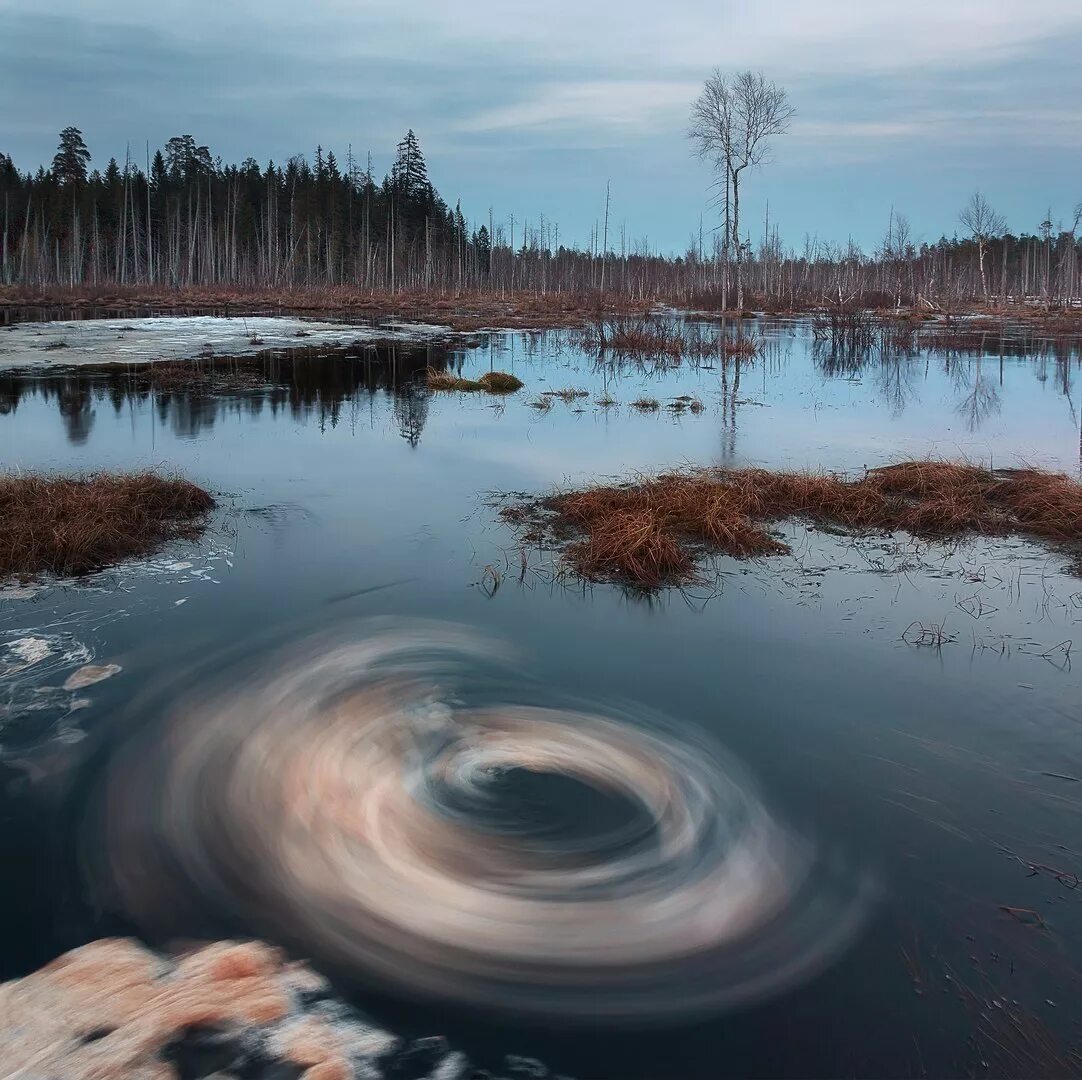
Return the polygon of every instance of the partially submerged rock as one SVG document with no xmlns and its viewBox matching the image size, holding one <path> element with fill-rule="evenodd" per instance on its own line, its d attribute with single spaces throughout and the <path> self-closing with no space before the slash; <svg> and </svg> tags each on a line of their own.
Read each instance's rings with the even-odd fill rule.
<svg viewBox="0 0 1082 1080">
<path fill-rule="evenodd" d="M 280 951 L 259 942 L 210 944 L 178 958 L 163 958 L 129 939 L 104 939 L 69 952 L 33 974 L 0 986 L 0 1055 L 4 1076 L 41 1080 L 185 1080 L 206 1076 L 322 1080 L 384 1075 L 376 1062 L 397 1050 L 397 1037 L 370 1025 L 331 1000 L 324 980 L 304 966 L 286 961 Z"/>
<path fill-rule="evenodd" d="M 71 691 L 85 688 L 105 680 L 121 672 L 122 666 L 111 663 L 103 665 L 88 664 L 81 667 L 68 676 L 63 685 L 63 689 Z"/>
</svg>

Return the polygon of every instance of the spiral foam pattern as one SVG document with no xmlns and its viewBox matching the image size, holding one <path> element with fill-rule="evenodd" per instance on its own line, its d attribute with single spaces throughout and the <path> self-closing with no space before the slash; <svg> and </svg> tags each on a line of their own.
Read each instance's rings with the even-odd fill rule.
<svg viewBox="0 0 1082 1080">
<path fill-rule="evenodd" d="M 838 953 L 861 921 L 860 889 L 772 816 L 745 770 L 718 748 L 646 713 L 503 701 L 527 695 L 525 679 L 511 693 L 478 674 L 505 650 L 458 625 L 383 621 L 370 623 L 351 641 L 318 640 L 275 658 L 270 668 L 207 697 L 184 701 L 115 761 L 108 789 L 108 870 L 120 905 L 159 930 L 195 904 L 229 915 L 321 959 L 398 989 L 472 1004 L 589 1020 L 674 1017 L 741 1004 L 806 978 Z"/>
</svg>

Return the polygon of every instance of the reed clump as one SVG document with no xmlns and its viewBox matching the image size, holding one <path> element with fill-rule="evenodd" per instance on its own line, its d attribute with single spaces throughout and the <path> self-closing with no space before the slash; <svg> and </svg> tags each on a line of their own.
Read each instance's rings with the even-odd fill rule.
<svg viewBox="0 0 1082 1080">
<path fill-rule="evenodd" d="M 210 494 L 187 480 L 152 473 L 102 473 L 79 476 L 46 476 L 34 474 L 0 474 L 0 578 L 28 578 L 47 572 L 59 575 L 80 575 L 127 559 L 146 555 L 174 538 L 195 539 L 202 532 L 206 516 L 216 503 Z"/>
<path fill-rule="evenodd" d="M 523 387 L 524 383 L 512 374 L 494 371 L 486 373 L 478 379 L 469 379 L 458 376 L 450 372 L 429 368 L 426 373 L 426 384 L 429 390 L 438 391 L 482 392 L 493 394 L 507 394 L 515 392 Z"/>
<path fill-rule="evenodd" d="M 769 532 L 769 524 L 794 517 L 855 531 L 905 531 L 929 539 L 944 539 L 974 532 L 989 535 L 1020 533 L 1055 541 L 1082 541 L 1082 485 L 1065 476 L 1033 469 L 993 470 L 964 462 L 910 461 L 870 470 L 857 480 L 826 472 L 703 469 L 640 477 L 625 485 L 600 486 L 555 495 L 504 511 L 507 520 L 557 542 L 574 571 L 588 580 L 617 582 L 647 589 L 695 582 L 697 561 L 705 554 L 722 554 L 743 558 L 785 553 L 789 548 Z"/>
<path fill-rule="evenodd" d="M 556 390 L 548 390 L 543 392 L 543 396 L 561 399 L 566 404 L 571 404 L 582 398 L 589 397 L 589 391 L 583 388 L 567 387 Z"/>
<path fill-rule="evenodd" d="M 512 374 L 503 372 L 492 371 L 485 374 L 478 380 L 487 392 L 496 394 L 513 393 L 523 388 L 524 382 Z"/>
<path fill-rule="evenodd" d="M 584 347 L 618 356 L 679 359 L 684 351 L 685 341 L 674 323 L 646 317 L 631 319 L 611 317 L 596 317 L 589 325 L 583 340 Z"/>
</svg>

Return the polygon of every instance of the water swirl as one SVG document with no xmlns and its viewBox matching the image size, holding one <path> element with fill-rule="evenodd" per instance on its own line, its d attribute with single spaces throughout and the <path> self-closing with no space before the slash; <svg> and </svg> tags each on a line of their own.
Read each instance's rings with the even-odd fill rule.
<svg viewBox="0 0 1082 1080">
<path fill-rule="evenodd" d="M 467 1003 L 566 1017 L 665 1018 L 735 1005 L 776 991 L 815 972 L 847 943 L 860 920 L 859 891 L 771 815 L 744 770 L 719 748 L 646 714 L 497 701 L 493 683 L 479 673 L 506 650 L 460 626 L 383 621 L 370 623 L 354 641 L 316 641 L 277 658 L 269 670 L 201 700 L 186 701 L 115 760 L 107 797 L 108 869 L 120 905 L 158 929 L 182 918 L 186 903 L 199 902 L 384 984 Z"/>
</svg>

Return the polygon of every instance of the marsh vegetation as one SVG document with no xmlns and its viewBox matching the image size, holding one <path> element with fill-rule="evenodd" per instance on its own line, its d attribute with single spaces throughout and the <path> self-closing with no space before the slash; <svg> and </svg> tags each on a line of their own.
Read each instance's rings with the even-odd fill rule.
<svg viewBox="0 0 1082 1080">
<path fill-rule="evenodd" d="M 147 473 L 101 473 L 78 476 L 53 476 L 37 474 L 6 474 L 0 477 L 0 579 L 28 578 L 45 573 L 63 576 L 87 573 L 125 560 L 149 554 L 173 539 L 197 539 L 215 502 L 209 493 L 183 478 Z"/>
<path fill-rule="evenodd" d="M 588 581 L 609 581 L 646 589 L 686 584 L 696 580 L 703 555 L 718 554 L 747 558 L 785 553 L 790 549 L 767 526 L 792 517 L 853 531 L 907 532 L 923 538 L 941 540 L 970 534 L 999 535 L 1022 533 L 1051 541 L 1082 541 L 1082 484 L 1065 476 L 1032 469 L 994 470 L 974 464 L 930 460 L 903 462 L 870 470 L 858 479 L 822 472 L 774 472 L 757 469 L 697 469 L 636 478 L 622 485 L 598 485 L 505 507 L 500 514 L 531 542 L 546 539 L 557 544 L 573 570 Z"/>
</svg>

